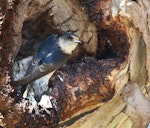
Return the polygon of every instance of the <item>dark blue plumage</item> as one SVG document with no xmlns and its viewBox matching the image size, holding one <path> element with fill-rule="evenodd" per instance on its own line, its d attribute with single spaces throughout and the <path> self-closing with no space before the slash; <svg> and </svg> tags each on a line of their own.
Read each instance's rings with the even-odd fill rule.
<svg viewBox="0 0 150 128">
<path fill-rule="evenodd" d="M 37 56 L 36 54 L 37 59 L 40 59 L 47 56 L 45 55 L 49 55 L 48 54 L 53 52 L 57 50 L 59 48 L 57 47 L 59 46 L 55 45 L 58 41 L 57 35 L 52 35 L 50 36 L 42 42 L 42 43 L 39 48 L 37 52 Z"/>
<path fill-rule="evenodd" d="M 57 45 L 58 39 L 57 35 L 52 35 L 48 37 L 40 46 L 35 57 L 38 60 L 40 60 L 39 65 L 43 64 L 43 63 L 47 64 L 49 63 L 54 64 L 58 64 L 62 62 L 64 60 L 68 58 L 66 57 L 70 56 L 59 49 L 61 48 Z"/>
</svg>

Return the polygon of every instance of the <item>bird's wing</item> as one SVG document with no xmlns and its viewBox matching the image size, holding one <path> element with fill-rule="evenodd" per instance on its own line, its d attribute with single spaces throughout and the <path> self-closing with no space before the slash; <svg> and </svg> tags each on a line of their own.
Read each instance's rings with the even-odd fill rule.
<svg viewBox="0 0 150 128">
<path fill-rule="evenodd" d="M 31 73 L 37 69 L 39 65 L 41 65 L 43 60 L 46 59 L 44 58 L 48 56 L 46 55 L 50 55 L 52 54 L 54 50 L 54 46 L 57 41 L 57 35 L 52 35 L 50 36 L 42 42 L 37 51 L 36 52 L 36 53 L 33 58 L 28 68 L 25 76 L 29 75 Z"/>
<path fill-rule="evenodd" d="M 38 79 L 47 74 L 56 70 L 64 64 L 66 63 L 67 59 L 67 57 L 65 60 L 60 63 L 56 64 L 50 63 L 46 64 L 48 63 L 43 63 L 35 68 L 32 72 L 33 73 L 31 73 L 28 75 L 19 80 L 15 81 L 12 82 L 12 86 L 16 87 L 18 86 L 22 86 L 34 81 L 37 79 Z"/>
<path fill-rule="evenodd" d="M 36 59 L 35 57 L 35 55 L 30 63 L 25 75 L 26 77 L 28 75 L 35 70 L 36 70 L 36 69 L 39 65 L 40 59 Z"/>
</svg>

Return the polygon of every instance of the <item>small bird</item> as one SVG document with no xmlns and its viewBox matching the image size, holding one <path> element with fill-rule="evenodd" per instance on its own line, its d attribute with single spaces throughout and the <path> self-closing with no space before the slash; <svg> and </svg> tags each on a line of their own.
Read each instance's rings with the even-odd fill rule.
<svg viewBox="0 0 150 128">
<path fill-rule="evenodd" d="M 28 68 L 25 76 L 19 80 L 15 81 L 12 82 L 12 86 L 16 87 L 21 86 L 22 86 L 21 89 L 22 94 L 24 93 L 26 89 L 28 84 L 50 73 L 52 74 L 63 65 L 66 63 L 72 53 L 78 45 L 79 44 L 81 43 L 78 37 L 78 36 L 71 32 L 67 32 L 61 35 L 54 35 L 54 34 L 45 39 L 39 47 L 32 60 Z"/>
</svg>

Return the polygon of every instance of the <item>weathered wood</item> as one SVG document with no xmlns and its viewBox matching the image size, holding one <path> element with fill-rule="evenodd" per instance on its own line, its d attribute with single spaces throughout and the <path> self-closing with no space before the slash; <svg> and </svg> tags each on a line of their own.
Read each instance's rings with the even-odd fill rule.
<svg viewBox="0 0 150 128">
<path fill-rule="evenodd" d="M 2 0 L 0 3 L 0 53 L 1 51 L 0 58 L 0 82 L 1 89 L 0 98 L 0 113 L 3 117 L 0 116 L 0 126 L 13 127 L 56 127 L 58 124 L 58 127 L 78 128 L 111 128 L 115 127 L 119 128 L 134 127 L 138 128 L 147 127 L 150 120 L 149 113 L 149 100 L 145 99 L 137 85 L 142 88 L 146 89 L 148 93 L 147 97 L 149 98 L 149 79 L 150 75 L 149 56 L 149 6 L 150 2 L 147 0 L 129 1 L 123 0 L 81 0 L 82 2 L 74 0 L 31 0 L 16 0 L 12 1 L 6 0 Z M 53 98 L 53 107 L 47 115 L 44 111 L 37 114 L 36 111 L 28 111 L 27 108 L 34 107 L 27 103 L 29 102 L 23 100 L 21 103 L 16 103 L 16 96 L 8 94 L 13 91 L 13 90 L 9 84 L 5 85 L 3 84 L 9 80 L 8 70 L 10 74 L 12 74 L 12 62 L 14 59 L 23 58 L 33 54 L 34 45 L 30 46 L 33 38 L 35 41 L 35 45 L 39 45 L 40 41 L 50 34 L 56 33 L 59 34 L 65 31 L 79 29 L 77 33 L 82 41 L 83 47 L 78 48 L 69 63 L 55 74 L 50 80 L 52 91 L 49 95 Z M 130 80 L 136 82 L 137 84 L 130 83 L 125 86 Z M 140 107 L 142 102 L 144 109 Z M 20 46 L 23 46 L 21 50 L 19 52 Z M 62 81 L 58 78 L 60 77 L 64 80 Z M 93 57 L 84 57 L 89 55 Z M 7 81 L 5 78 L 7 74 Z M 106 101 L 111 99 L 113 97 L 111 101 Z"/>
<path fill-rule="evenodd" d="M 133 122 L 133 127 L 136 128 L 144 128 L 148 126 L 150 119 L 150 109 L 149 111 L 150 102 L 142 93 L 139 88 L 137 84 L 132 82 L 131 82 L 127 84 L 126 84 L 124 88 L 123 89 L 123 97 L 125 101 L 127 104 L 125 112 L 125 114 L 126 112 L 128 116 L 131 117 L 131 118 Z"/>
<path fill-rule="evenodd" d="M 140 33 L 142 33 L 142 37 L 145 43 L 146 47 L 146 57 L 147 55 L 146 62 L 146 68 L 148 72 L 148 79 L 150 79 L 149 76 L 150 78 L 150 57 L 149 55 L 150 51 L 149 53 L 150 48 L 149 43 L 150 45 L 150 37 L 149 28 L 150 28 L 149 24 L 150 20 L 149 22 L 149 17 L 150 13 L 149 12 L 149 8 L 150 2 L 147 0 L 141 0 L 136 2 L 132 1 L 134 2 L 129 2 L 126 6 L 126 12 L 131 15 L 130 16 L 133 21 L 135 28 L 138 28 Z"/>
<path fill-rule="evenodd" d="M 126 121 L 128 117 L 122 112 L 122 108 L 123 109 L 125 108 L 125 104 L 120 96 L 116 95 L 118 96 L 116 96 L 112 99 L 113 100 L 109 102 L 104 104 L 92 113 L 85 116 L 86 117 L 81 117 L 77 122 L 72 125 L 67 127 L 68 128 L 73 128 L 77 127 L 82 128 L 112 128 L 116 126 L 117 126 L 121 125 L 118 123 L 120 123 L 120 119 L 117 119 L 120 115 L 121 117 L 124 121 L 122 122 L 125 122 Z M 129 122 L 132 124 L 130 120 Z M 113 122 L 111 121 L 114 120 Z"/>
</svg>

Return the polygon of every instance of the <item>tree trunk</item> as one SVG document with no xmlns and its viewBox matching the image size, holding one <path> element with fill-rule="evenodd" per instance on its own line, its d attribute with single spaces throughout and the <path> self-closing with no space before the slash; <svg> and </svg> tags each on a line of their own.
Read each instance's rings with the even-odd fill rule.
<svg viewBox="0 0 150 128">
<path fill-rule="evenodd" d="M 150 92 L 149 84 L 150 74 L 149 40 L 150 42 L 149 23 L 149 8 L 150 2 L 146 0 L 129 1 L 125 0 L 70 0 L 12 0 L 0 0 L 0 69 L 0 126 L 9 128 L 22 127 L 41 127 L 45 128 L 54 127 L 79 128 L 124 128 L 129 127 L 142 128 L 146 128 L 150 121 L 150 112 L 149 108 L 150 104 L 149 98 Z M 52 108 L 48 109 L 42 109 L 36 106 L 24 99 L 18 102 L 18 98 L 16 90 L 11 85 L 14 73 L 12 69 L 17 61 L 20 67 L 21 64 L 27 65 L 22 61 L 29 56 L 33 55 L 40 42 L 46 38 L 49 34 L 60 34 L 69 30 L 73 31 L 78 30 L 76 33 L 82 42 L 82 47 L 78 47 L 73 54 L 66 66 L 60 69 L 50 78 L 50 82 L 52 91 L 48 94 L 51 99 Z"/>
</svg>

